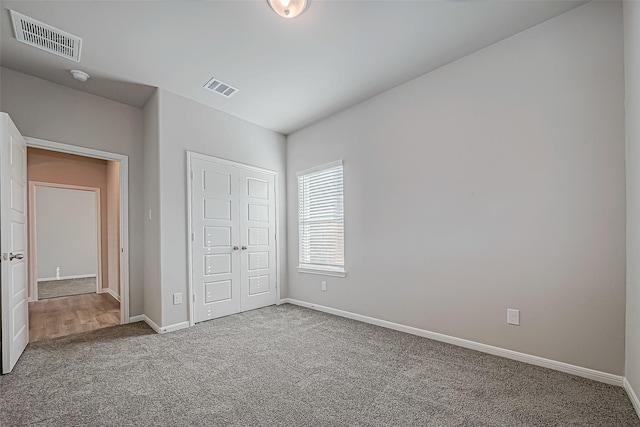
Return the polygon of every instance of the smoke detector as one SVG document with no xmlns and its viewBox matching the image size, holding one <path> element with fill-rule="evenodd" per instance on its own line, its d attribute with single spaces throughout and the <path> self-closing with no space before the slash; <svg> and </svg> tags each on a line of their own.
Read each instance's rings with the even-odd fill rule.
<svg viewBox="0 0 640 427">
<path fill-rule="evenodd" d="M 10 10 L 14 30 L 16 39 L 21 42 L 74 61 L 79 62 L 80 58 L 82 39 L 79 37 L 68 33 L 24 15 L 14 11 Z"/>
<path fill-rule="evenodd" d="M 239 91 L 238 89 L 226 84 L 215 78 L 211 78 L 203 87 L 207 89 L 224 97 L 229 98 L 234 95 Z"/>
<path fill-rule="evenodd" d="M 70 70 L 70 72 L 75 79 L 81 82 L 86 82 L 89 78 L 90 76 L 85 72 L 78 70 Z"/>
</svg>

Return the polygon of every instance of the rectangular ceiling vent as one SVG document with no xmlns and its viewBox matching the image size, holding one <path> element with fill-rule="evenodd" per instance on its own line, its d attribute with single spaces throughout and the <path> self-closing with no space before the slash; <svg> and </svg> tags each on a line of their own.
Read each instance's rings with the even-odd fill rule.
<svg viewBox="0 0 640 427">
<path fill-rule="evenodd" d="M 213 92 L 223 96 L 229 98 L 236 94 L 239 90 L 229 85 L 222 82 L 215 78 L 211 78 L 205 85 L 204 87 L 209 90 Z"/>
<path fill-rule="evenodd" d="M 15 34 L 17 40 L 35 47 L 66 58 L 74 61 L 79 62 L 80 58 L 82 39 L 78 37 L 11 10 L 10 11 Z"/>
</svg>

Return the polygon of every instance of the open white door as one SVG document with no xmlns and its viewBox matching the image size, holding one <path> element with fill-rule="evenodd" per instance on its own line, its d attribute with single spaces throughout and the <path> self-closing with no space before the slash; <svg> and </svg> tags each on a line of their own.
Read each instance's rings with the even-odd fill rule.
<svg viewBox="0 0 640 427">
<path fill-rule="evenodd" d="M 1 263 L 0 290 L 2 321 L 2 374 L 10 373 L 29 341 L 27 288 L 26 229 L 26 142 L 6 113 L 0 113 L 0 241 Z"/>
</svg>

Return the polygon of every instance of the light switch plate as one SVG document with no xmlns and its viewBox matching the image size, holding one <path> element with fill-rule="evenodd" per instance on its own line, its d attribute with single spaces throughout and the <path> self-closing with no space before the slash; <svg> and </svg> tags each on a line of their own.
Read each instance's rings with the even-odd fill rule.
<svg viewBox="0 0 640 427">
<path fill-rule="evenodd" d="M 515 325 L 519 325 L 520 323 L 520 314 L 519 310 L 515 309 L 507 309 L 507 323 L 510 324 Z"/>
<path fill-rule="evenodd" d="M 182 304 L 182 293 L 174 293 L 173 296 L 173 304 L 176 305 Z"/>
</svg>

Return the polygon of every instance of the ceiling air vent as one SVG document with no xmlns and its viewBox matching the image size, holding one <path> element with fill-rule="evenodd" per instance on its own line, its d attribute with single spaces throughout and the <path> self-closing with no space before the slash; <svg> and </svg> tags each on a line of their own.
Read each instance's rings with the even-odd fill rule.
<svg viewBox="0 0 640 427">
<path fill-rule="evenodd" d="M 80 62 L 80 57 L 82 38 L 78 37 L 11 10 L 11 15 L 14 29 L 17 40 L 30 45 L 77 62 Z"/>
<path fill-rule="evenodd" d="M 205 85 L 204 87 L 214 92 L 227 98 L 229 98 L 236 94 L 239 90 L 212 77 Z"/>
</svg>

